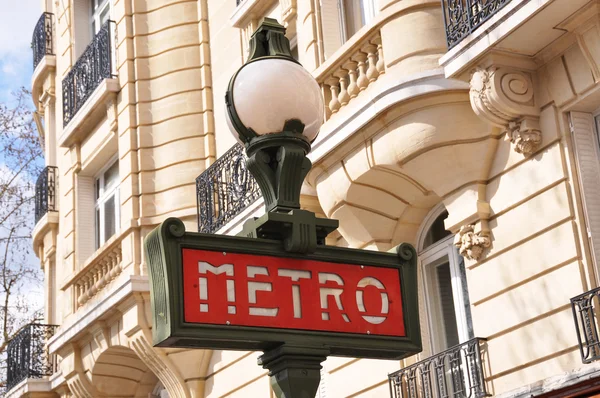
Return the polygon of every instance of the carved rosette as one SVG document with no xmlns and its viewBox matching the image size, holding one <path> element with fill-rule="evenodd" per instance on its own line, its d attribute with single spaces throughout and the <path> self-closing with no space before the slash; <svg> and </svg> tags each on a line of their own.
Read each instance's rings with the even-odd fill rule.
<svg viewBox="0 0 600 398">
<path fill-rule="evenodd" d="M 514 144 L 516 152 L 529 155 L 536 151 L 542 140 L 541 131 L 539 125 L 539 108 L 535 105 L 533 83 L 529 74 L 518 70 L 502 67 L 492 67 L 487 69 L 478 68 L 472 75 L 470 86 L 470 97 L 472 106 L 476 114 L 487 122 L 503 129 L 507 139 Z"/>
<path fill-rule="evenodd" d="M 475 232 L 475 225 L 466 225 L 460 228 L 459 233 L 455 236 L 454 243 L 459 249 L 460 254 L 467 259 L 477 261 L 483 253 L 484 249 L 490 247 L 491 243 L 490 237 L 480 232 Z"/>
</svg>

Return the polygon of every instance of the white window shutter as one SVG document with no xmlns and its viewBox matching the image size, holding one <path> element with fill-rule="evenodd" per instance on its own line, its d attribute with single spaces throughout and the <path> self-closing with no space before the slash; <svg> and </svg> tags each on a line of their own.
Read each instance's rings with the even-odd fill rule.
<svg viewBox="0 0 600 398">
<path fill-rule="evenodd" d="M 321 13 L 323 36 L 323 42 L 325 59 L 328 59 L 342 44 L 342 33 L 340 15 L 340 8 L 339 0 L 321 0 Z"/>
<path fill-rule="evenodd" d="M 76 239 L 77 245 L 76 250 L 77 266 L 79 267 L 95 252 L 95 205 L 94 178 L 85 176 L 77 176 L 76 196 L 77 194 L 75 211 L 76 217 Z"/>
<path fill-rule="evenodd" d="M 588 232 L 590 239 L 591 249 L 595 259 L 596 265 L 600 264 L 600 157 L 599 159 L 600 151 L 593 114 L 578 112 L 570 112 L 570 123 L 571 131 L 574 143 L 575 154 L 579 176 L 579 181 L 583 192 L 582 196 L 587 220 Z"/>
<path fill-rule="evenodd" d="M 91 21 L 91 0 L 73 0 L 73 14 L 74 20 L 72 24 L 72 39 L 74 43 L 74 57 L 73 64 L 78 59 L 90 42 L 92 37 L 91 32 L 92 28 Z"/>
<path fill-rule="evenodd" d="M 318 390 L 317 398 L 326 398 L 327 396 L 327 373 L 325 365 L 325 363 L 322 363 L 322 368 L 320 371 L 321 379 Z"/>
</svg>

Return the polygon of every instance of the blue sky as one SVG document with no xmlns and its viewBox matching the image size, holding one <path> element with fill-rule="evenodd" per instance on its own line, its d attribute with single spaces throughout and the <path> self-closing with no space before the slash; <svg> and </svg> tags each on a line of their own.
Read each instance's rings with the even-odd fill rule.
<svg viewBox="0 0 600 398">
<path fill-rule="evenodd" d="M 30 44 L 34 26 L 41 15 L 42 0 L 0 0 L 0 8 L 2 12 L 2 21 L 0 25 L 0 101 L 4 102 L 11 99 L 10 93 L 17 90 L 21 85 L 29 89 L 32 72 L 32 56 Z"/>
<path fill-rule="evenodd" d="M 0 102 L 12 101 L 11 93 L 23 86 L 30 90 L 32 70 L 32 54 L 30 46 L 33 29 L 42 12 L 42 5 L 44 0 L 0 0 L 0 49 Z M 35 307 L 43 307 L 42 285 L 36 286 L 26 284 L 24 292 L 29 302 Z M 36 265 L 40 263 L 32 252 L 28 257 L 31 264 Z M 0 167 L 3 167 L 2 159 L 0 159 Z M 33 101 L 30 105 L 33 109 Z"/>
</svg>

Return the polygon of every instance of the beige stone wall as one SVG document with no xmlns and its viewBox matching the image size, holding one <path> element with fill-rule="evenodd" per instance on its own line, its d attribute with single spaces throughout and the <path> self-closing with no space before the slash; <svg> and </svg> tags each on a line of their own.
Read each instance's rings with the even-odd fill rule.
<svg viewBox="0 0 600 398">
<path fill-rule="evenodd" d="M 450 214 L 445 226 L 455 234 L 467 224 L 491 241 L 481 257 L 465 260 L 475 336 L 488 339 L 484 366 L 489 387 L 494 396 L 581 367 L 568 299 L 596 285 L 596 273 L 590 244 L 585 237 L 586 223 L 576 158 L 566 112 L 576 110 L 589 113 L 600 107 L 595 92 L 600 74 L 591 65 L 599 43 L 592 26 L 540 55 L 535 62 L 517 62 L 519 72 L 531 77 L 535 98 L 522 106 L 526 115 L 537 119 L 542 139 L 531 154 L 518 153 L 501 124 L 492 122 L 474 104 L 467 83 L 445 78 L 437 63 L 446 50 L 439 0 L 380 1 L 376 19 L 326 59 L 317 1 L 297 0 L 297 13 L 287 24 L 298 33 L 300 59 L 321 84 L 328 108 L 327 120 L 312 154 L 314 166 L 306 189 L 319 197 L 304 197 L 305 205 L 340 221 L 340 230 L 330 240 L 340 245 L 384 251 L 405 240 L 416 245 L 425 216 L 442 202 Z M 149 308 L 142 245 L 143 236 L 169 215 L 183 218 L 189 230 L 194 230 L 196 213 L 195 177 L 235 143 L 225 124 L 224 96 L 230 77 L 245 61 L 246 41 L 262 15 L 278 17 L 282 12 L 278 1 L 263 1 L 262 11 L 244 18 L 239 29 L 230 25 L 236 6 L 234 0 L 114 0 L 111 17 L 117 23 L 118 94 L 99 100 L 93 117 L 71 145 L 55 148 L 60 180 L 58 229 L 42 237 L 39 253 L 46 270 L 55 267 L 56 280 L 47 293 L 53 321 L 71 328 L 86 314 L 86 329 L 67 335 L 54 349 L 63 357 L 62 372 L 75 396 L 111 396 L 116 390 L 145 395 L 160 381 L 173 397 L 273 397 L 265 371 L 256 364 L 257 352 L 163 350 L 150 348 Z M 80 197 L 86 182 L 115 154 L 120 165 L 120 234 L 94 255 L 81 250 L 81 241 L 94 232 L 81 219 Z M 421 307 L 424 353 L 401 362 L 330 358 L 325 363 L 324 384 L 328 397 L 383 397 L 388 395 L 387 374 L 432 354 L 426 306 Z M 56 19 L 57 53 L 54 137 L 63 135 L 61 81 L 76 61 L 78 19 L 71 0 L 53 4 Z M 122 258 L 120 275 L 83 304 L 78 303 L 77 278 L 117 251 Z M 346 87 L 345 104 L 334 104 L 340 93 L 339 80 L 369 58 L 370 78 L 356 92 Z M 134 279 L 137 290 L 110 307 L 114 287 L 124 285 Z M 119 383 L 119 361 L 129 362 L 132 383 Z M 94 316 L 94 308 L 102 302 L 107 312 Z"/>
</svg>

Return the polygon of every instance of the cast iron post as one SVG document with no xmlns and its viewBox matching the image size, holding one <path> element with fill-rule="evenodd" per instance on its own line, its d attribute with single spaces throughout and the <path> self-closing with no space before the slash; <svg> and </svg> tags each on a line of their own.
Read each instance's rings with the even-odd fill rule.
<svg viewBox="0 0 600 398">
<path fill-rule="evenodd" d="M 288 120 L 282 127 L 282 131 L 260 136 L 243 124 L 236 112 L 233 99 L 233 83 L 237 74 L 231 80 L 226 97 L 227 112 L 234 127 L 245 146 L 247 157 L 247 168 L 257 181 L 264 199 L 266 213 L 263 217 L 246 220 L 241 236 L 278 240 L 282 242 L 286 251 L 297 253 L 313 253 L 318 245 L 324 245 L 326 236 L 338 227 L 338 221 L 316 217 L 314 213 L 300 209 L 300 196 L 302 184 L 312 165 L 307 156 L 311 149 L 311 144 L 303 134 L 305 126 L 299 119 Z M 298 347 L 285 344 L 265 352 L 258 360 L 258 364 L 268 369 L 272 387 L 278 398 L 315 398 L 319 385 L 321 364 L 330 352 L 324 347 Z M 250 55 L 247 62 L 253 62 L 262 58 L 275 58 L 297 63 L 292 57 L 288 40 L 285 36 L 285 28 L 273 19 L 265 18 L 250 40 Z"/>
</svg>

